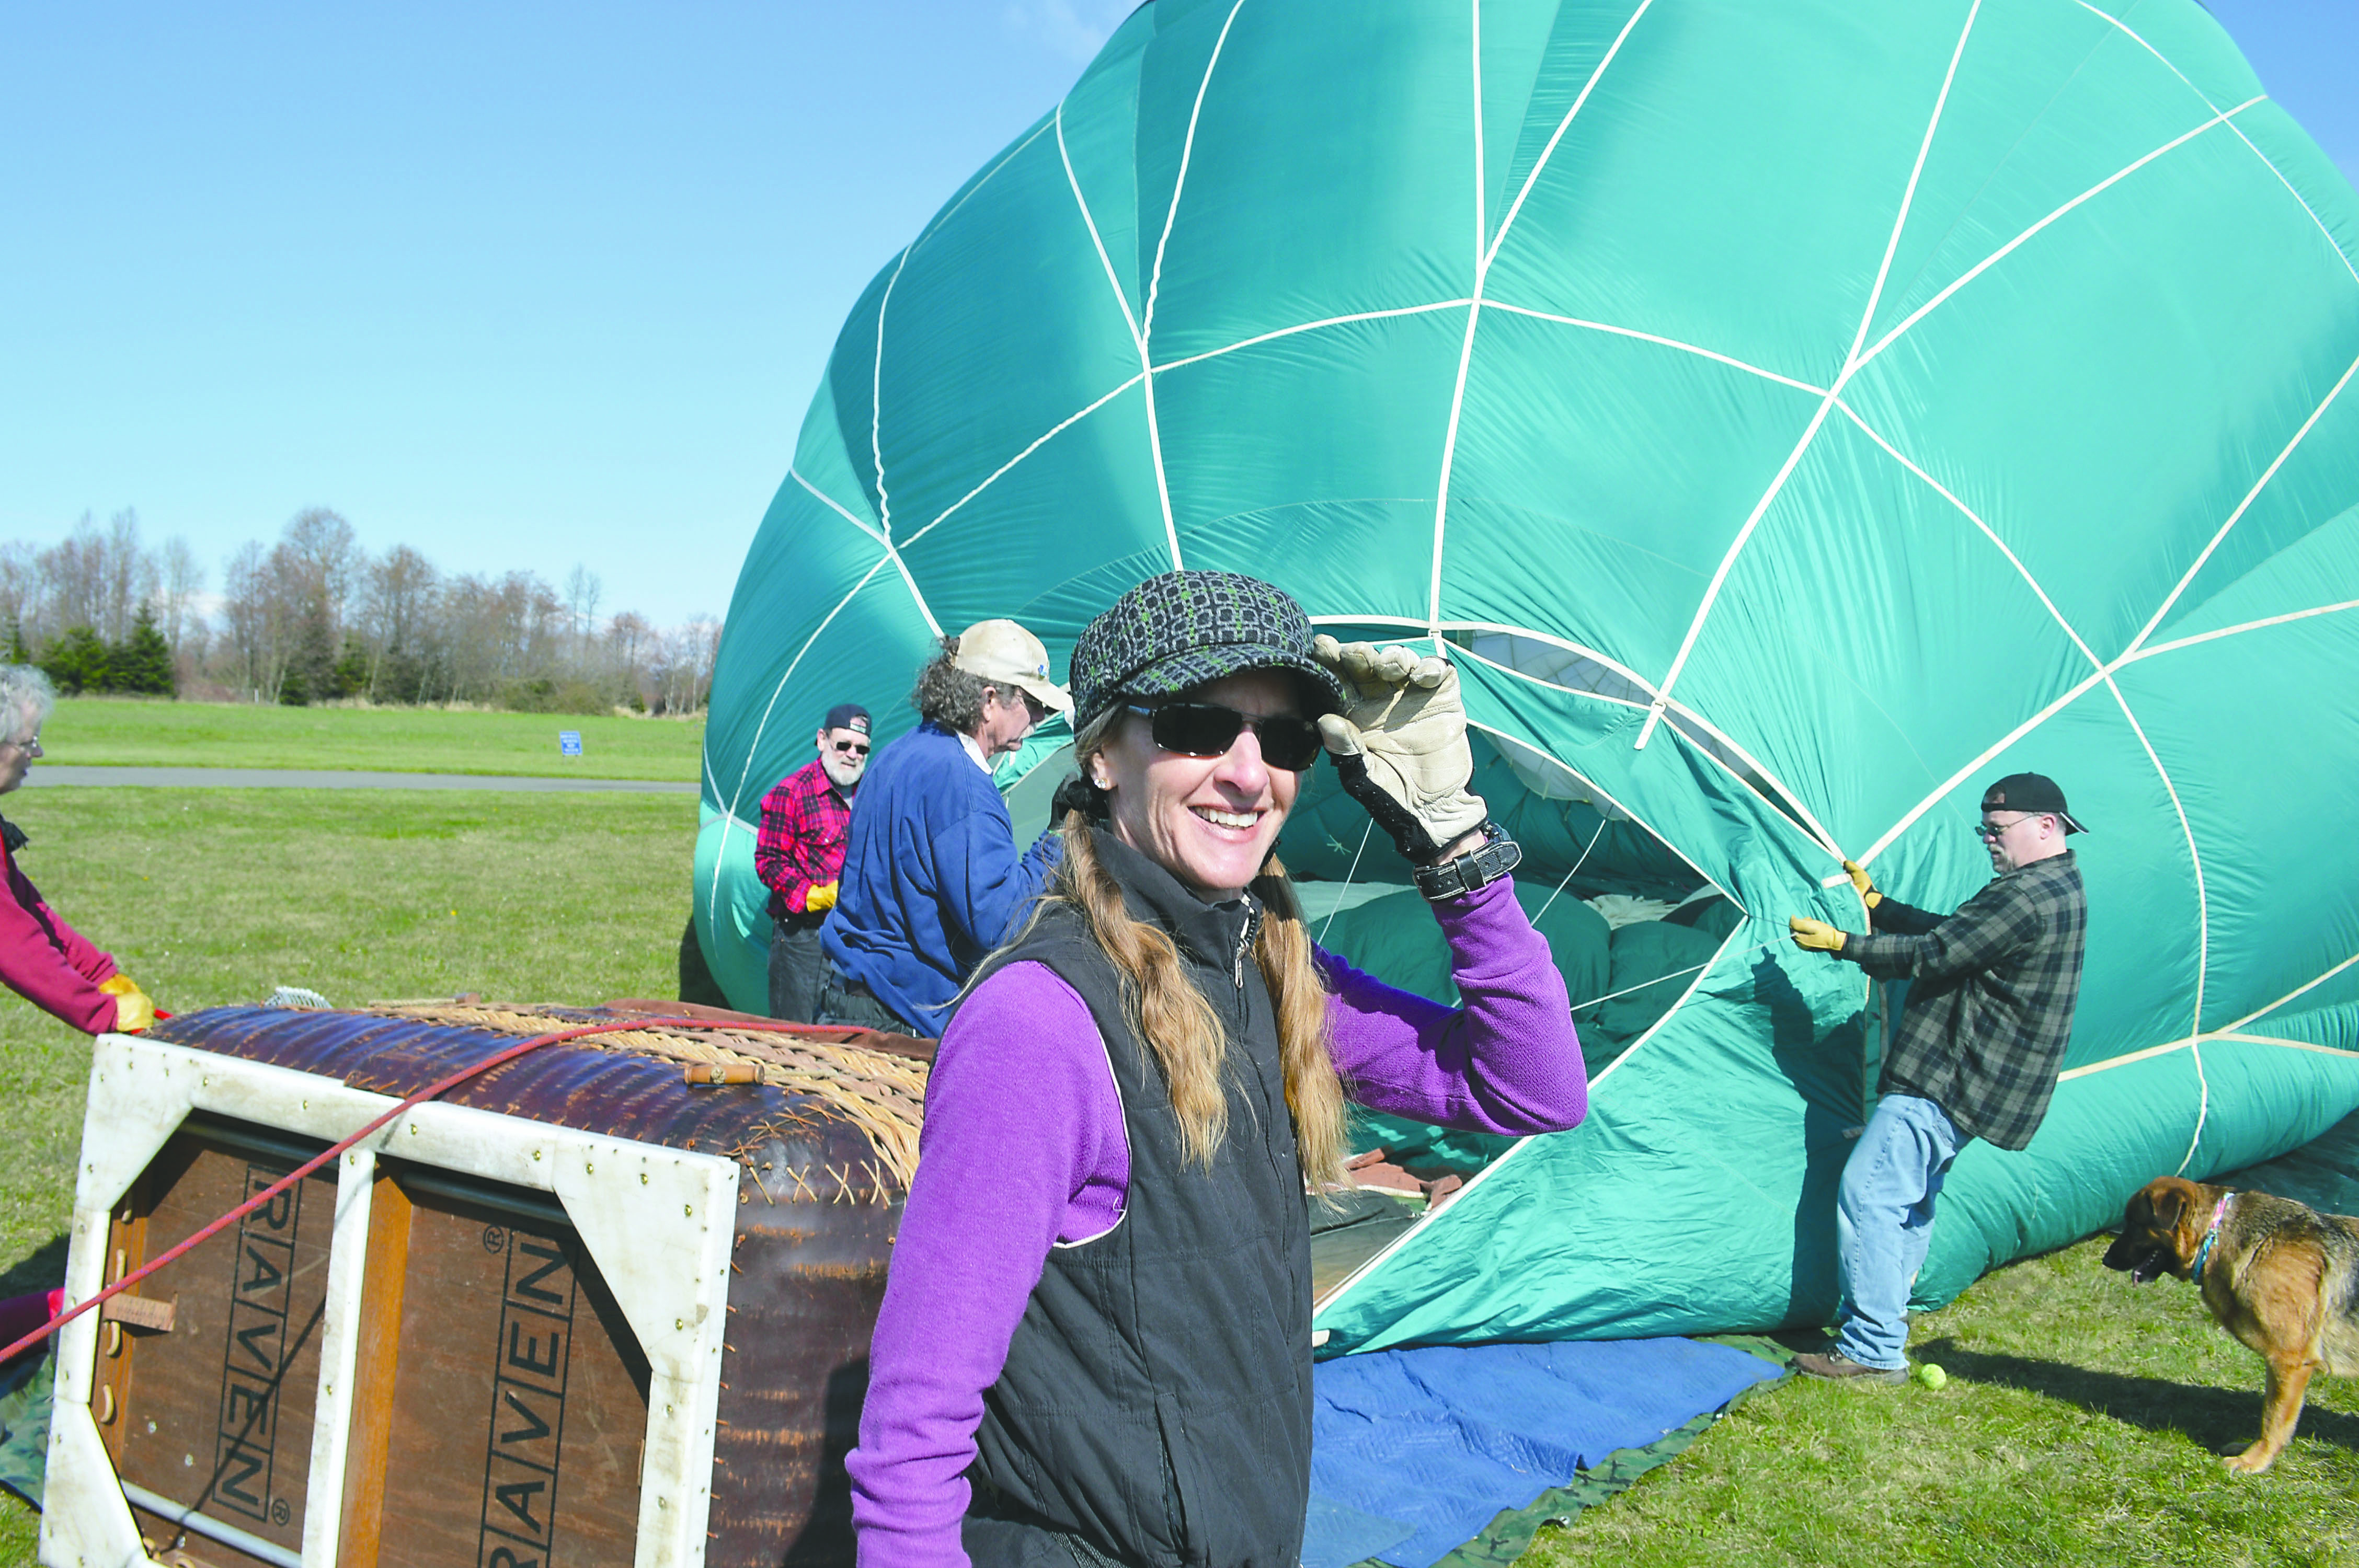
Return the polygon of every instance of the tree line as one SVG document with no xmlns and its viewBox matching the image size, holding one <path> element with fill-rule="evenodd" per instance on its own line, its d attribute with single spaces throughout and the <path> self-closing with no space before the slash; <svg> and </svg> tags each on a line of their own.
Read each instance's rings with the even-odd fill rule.
<svg viewBox="0 0 2359 1568">
<path fill-rule="evenodd" d="M 273 543 L 246 542 L 223 561 L 219 592 L 208 595 L 206 569 L 180 537 L 150 548 L 133 511 L 118 512 L 103 527 L 88 514 L 59 544 L 0 543 L 0 617 L 11 662 L 38 664 L 65 693 L 119 691 L 294 705 L 349 699 L 410 705 L 467 703 L 534 711 L 596 713 L 618 707 L 657 714 L 694 713 L 706 700 L 721 623 L 702 614 L 666 630 L 628 610 L 601 617 L 604 588 L 598 575 L 579 565 L 555 588 L 535 573 L 449 574 L 406 544 L 372 555 L 340 514 L 311 507 L 292 516 Z"/>
</svg>

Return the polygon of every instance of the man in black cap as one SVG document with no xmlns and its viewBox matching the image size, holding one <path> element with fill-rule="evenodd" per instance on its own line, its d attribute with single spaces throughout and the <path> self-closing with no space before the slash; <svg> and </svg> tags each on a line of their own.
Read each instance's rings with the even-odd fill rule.
<svg viewBox="0 0 2359 1568">
<path fill-rule="evenodd" d="M 1869 913 L 1870 934 L 1853 934 L 1805 916 L 1788 921 L 1797 945 L 1856 963 L 1873 978 L 1913 981 L 1899 1028 L 1883 1065 L 1877 1105 L 1844 1166 L 1837 1211 L 1838 1259 L 1843 1295 L 1835 1344 L 1828 1352 L 1797 1356 L 1797 1369 L 1812 1377 L 1887 1382 L 1906 1380 L 1907 1301 L 1928 1251 L 1936 1198 L 1957 1152 L 1974 1137 L 2012 1152 L 2026 1148 L 2045 1115 L 2063 1062 L 2080 982 L 2086 925 L 2086 895 L 2066 836 L 2084 830 L 2052 779 L 2028 772 L 2002 778 L 1985 791 L 1976 833 L 1990 857 L 1995 879 L 1951 916 L 1930 914 L 1880 894 L 1860 865 L 1843 862 Z"/>
<path fill-rule="evenodd" d="M 756 874 L 770 890 L 768 911 L 773 921 L 768 973 L 770 1014 L 784 1021 L 809 1022 L 817 1019 L 823 960 L 820 930 L 834 903 L 845 854 L 852 804 L 871 752 L 871 716 L 859 704 L 841 703 L 831 709 L 817 734 L 818 757 L 781 780 L 762 798 L 756 851 Z"/>
</svg>

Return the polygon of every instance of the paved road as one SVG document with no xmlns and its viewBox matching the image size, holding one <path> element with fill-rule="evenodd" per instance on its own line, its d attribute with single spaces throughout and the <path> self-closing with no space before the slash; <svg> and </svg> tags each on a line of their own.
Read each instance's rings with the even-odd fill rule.
<svg viewBox="0 0 2359 1568">
<path fill-rule="evenodd" d="M 538 792 L 612 792 L 696 795 L 699 786 L 693 783 L 568 777 L 173 767 L 114 767 L 36 764 L 27 774 L 27 786 L 85 786 L 473 790 Z"/>
</svg>

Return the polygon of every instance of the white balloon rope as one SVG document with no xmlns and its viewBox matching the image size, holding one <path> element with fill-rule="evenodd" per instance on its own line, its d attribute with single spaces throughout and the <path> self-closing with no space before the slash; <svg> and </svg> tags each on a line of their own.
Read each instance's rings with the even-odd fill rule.
<svg viewBox="0 0 2359 1568">
<path fill-rule="evenodd" d="M 1630 994 L 1669 980 L 1698 973 L 1718 961 L 1721 956 L 1716 954 L 1714 958 L 1685 969 L 1657 977 L 1648 980 L 1572 1005 L 1570 1011 L 1575 1011 Z M 1740 958 L 1779 946 L 1783 937 L 1756 945 L 1736 955 Z"/>
<path fill-rule="evenodd" d="M 1338 892 L 1338 899 L 1321 927 L 1317 943 L 1323 946 L 1328 931 L 1336 916 L 1340 913 L 1342 893 L 1349 889 L 1373 828 L 1372 816 L 1364 831 L 1360 846 L 1355 852 L 1345 880 Z"/>
<path fill-rule="evenodd" d="M 1601 812 L 1599 824 L 1582 853 L 1532 919 L 1535 925 L 1544 916 L 1586 860 L 1608 823 L 1606 816 Z"/>
</svg>

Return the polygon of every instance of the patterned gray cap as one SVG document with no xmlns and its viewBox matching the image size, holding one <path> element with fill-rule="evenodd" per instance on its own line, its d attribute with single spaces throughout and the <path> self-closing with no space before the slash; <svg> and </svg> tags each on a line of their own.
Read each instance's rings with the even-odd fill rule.
<svg viewBox="0 0 2359 1568">
<path fill-rule="evenodd" d="M 1070 667 L 1074 728 L 1082 730 L 1122 697 L 1165 697 L 1246 670 L 1275 668 L 1300 674 L 1315 713 L 1340 709 L 1343 693 L 1338 678 L 1311 656 L 1312 629 L 1300 605 L 1291 596 L 1266 582 L 1234 573 L 1191 570 L 1168 573 L 1137 584 L 1085 628 L 1075 644 Z"/>
</svg>

